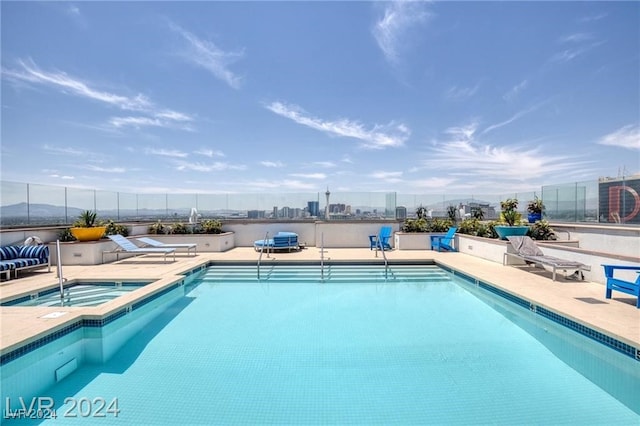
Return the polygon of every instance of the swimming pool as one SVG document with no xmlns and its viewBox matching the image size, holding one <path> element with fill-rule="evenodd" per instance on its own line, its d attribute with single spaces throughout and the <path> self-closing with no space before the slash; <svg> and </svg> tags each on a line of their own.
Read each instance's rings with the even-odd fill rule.
<svg viewBox="0 0 640 426">
<path fill-rule="evenodd" d="M 322 280 L 305 268 L 273 269 L 274 276 L 257 281 L 255 268 L 244 270 L 247 276 L 217 267 L 210 268 L 186 290 L 186 294 L 141 331 L 104 365 L 86 365 L 43 394 L 59 402 L 69 397 L 71 402 L 60 408 L 54 424 L 76 424 L 81 419 L 62 416 L 66 412 L 78 414 L 79 401 L 85 401 L 84 409 L 94 401 L 117 402 L 118 417 L 103 411 L 103 424 L 444 424 L 518 424 L 545 423 L 626 424 L 637 423 L 639 414 L 568 365 L 569 358 L 587 372 L 593 360 L 613 361 L 606 374 L 619 370 L 621 392 L 637 390 L 637 362 L 558 326 L 540 316 L 470 286 L 468 282 L 436 267 L 394 266 L 385 280 L 379 267 L 354 271 L 327 270 L 331 276 L 352 274 L 354 279 L 342 281 Z M 623 377 L 636 373 L 632 382 Z"/>
<path fill-rule="evenodd" d="M 74 280 L 64 284 L 63 296 L 61 299 L 59 287 L 55 287 L 2 302 L 0 306 L 49 306 L 53 307 L 82 306 L 96 306 L 128 293 L 152 282 L 152 281 L 80 281 Z"/>
</svg>

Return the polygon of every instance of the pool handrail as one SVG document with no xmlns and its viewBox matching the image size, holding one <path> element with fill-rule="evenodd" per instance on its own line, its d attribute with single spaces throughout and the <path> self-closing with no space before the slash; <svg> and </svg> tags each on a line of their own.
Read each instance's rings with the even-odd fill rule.
<svg viewBox="0 0 640 426">
<path fill-rule="evenodd" d="M 378 247 L 379 247 L 382 253 L 384 259 L 385 269 L 385 279 L 389 278 L 388 277 L 388 261 L 386 255 L 384 246 L 386 245 L 384 244 L 376 244 L 375 247 L 375 255 L 377 258 L 378 254 Z M 382 240 L 381 239 L 379 235 L 378 237 L 378 241 Z"/>
<path fill-rule="evenodd" d="M 260 280 L 260 273 L 261 259 L 264 251 L 265 245 L 267 245 L 267 257 L 269 257 L 268 246 L 267 244 L 264 244 L 261 247 L 260 252 L 257 263 L 257 279 Z M 263 241 L 267 242 L 269 232 L 267 231 L 266 233 Z"/>
</svg>

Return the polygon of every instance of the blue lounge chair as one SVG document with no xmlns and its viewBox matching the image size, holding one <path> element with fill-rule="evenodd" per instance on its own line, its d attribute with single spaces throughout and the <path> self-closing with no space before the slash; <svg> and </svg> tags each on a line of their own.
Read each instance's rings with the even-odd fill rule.
<svg viewBox="0 0 640 426">
<path fill-rule="evenodd" d="M 640 266 L 607 265 L 603 265 L 606 279 L 606 291 L 605 295 L 607 299 L 610 299 L 612 295 L 612 290 L 614 290 L 636 296 L 637 300 L 636 307 L 640 309 Z M 638 272 L 638 276 L 635 282 L 623 280 L 619 278 L 614 278 L 614 270 L 634 270 Z"/>
<path fill-rule="evenodd" d="M 393 250 L 389 242 L 392 234 L 392 226 L 382 226 L 378 235 L 369 235 L 370 243 L 370 249 L 373 250 L 374 248 L 388 250 Z"/>
<path fill-rule="evenodd" d="M 431 236 L 431 249 L 440 252 L 443 250 L 452 252 L 457 251 L 452 244 L 455 234 L 457 230 L 457 227 L 450 227 L 448 231 L 444 236 L 440 235 Z"/>
<path fill-rule="evenodd" d="M 254 250 L 259 251 L 264 248 L 264 249 L 275 250 L 289 250 L 287 251 L 298 250 L 300 248 L 297 234 L 292 232 L 279 232 L 271 239 L 263 240 L 265 239 L 254 241 Z"/>
<path fill-rule="evenodd" d="M 109 235 L 108 238 L 112 240 L 117 246 L 114 250 L 103 252 L 103 264 L 104 262 L 104 254 L 109 253 L 115 253 L 118 260 L 120 253 L 137 255 L 150 254 L 164 254 L 164 261 L 166 262 L 167 254 L 173 254 L 173 261 L 175 261 L 175 248 L 142 248 L 137 246 L 132 242 L 123 236 L 118 234 L 114 235 Z"/>
</svg>

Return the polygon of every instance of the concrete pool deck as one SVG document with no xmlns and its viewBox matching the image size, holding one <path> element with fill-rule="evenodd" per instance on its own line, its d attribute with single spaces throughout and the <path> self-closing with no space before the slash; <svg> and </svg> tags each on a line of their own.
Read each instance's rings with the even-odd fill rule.
<svg viewBox="0 0 640 426">
<path fill-rule="evenodd" d="M 412 260 L 431 261 L 462 272 L 566 317 L 640 349 L 640 309 L 635 308 L 635 297 L 615 292 L 612 299 L 605 299 L 605 285 L 591 282 L 560 279 L 551 281 L 551 274 L 538 269 L 533 272 L 510 266 L 506 266 L 461 253 L 440 253 L 428 250 L 393 250 L 385 253 L 389 261 Z M 146 292 L 157 291 L 180 279 L 181 274 L 212 261 L 243 261 L 256 262 L 259 255 L 252 247 L 242 247 L 219 253 L 200 253 L 194 257 L 181 253 L 176 256 L 176 262 L 163 262 L 162 257 L 142 256 L 102 265 L 63 267 L 63 275 L 68 280 L 92 280 L 157 279 L 155 283 L 145 286 Z M 4 354 L 81 318 L 95 318 L 106 314 L 136 299 L 138 290 L 94 308 L 76 307 L 0 307 L 0 353 Z M 0 287 L 0 299 L 4 300 L 58 284 L 56 268 L 52 267 L 52 272 L 34 272 L 17 279 L 1 282 Z M 326 261 L 383 261 L 382 254 L 363 248 L 353 249 L 331 248 L 324 251 Z M 281 252 L 262 255 L 262 265 L 284 261 L 320 261 L 320 248 L 309 247 L 297 252 Z M 55 318 L 41 318 L 53 312 L 65 312 Z"/>
</svg>

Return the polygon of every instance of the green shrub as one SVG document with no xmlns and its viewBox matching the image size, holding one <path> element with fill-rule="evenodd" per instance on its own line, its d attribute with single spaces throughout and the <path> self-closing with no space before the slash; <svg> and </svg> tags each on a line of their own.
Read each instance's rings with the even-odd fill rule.
<svg viewBox="0 0 640 426">
<path fill-rule="evenodd" d="M 192 231 L 190 227 L 180 222 L 176 222 L 178 223 L 175 223 L 169 227 L 169 234 L 188 234 L 192 233 Z"/>
<path fill-rule="evenodd" d="M 162 221 L 158 220 L 159 221 L 149 226 L 147 232 L 150 234 L 164 234 L 165 232 L 165 226 L 160 222 Z"/>
<path fill-rule="evenodd" d="M 455 220 L 447 219 L 435 218 L 431 221 L 430 226 L 430 232 L 446 232 L 455 222 Z"/>
<path fill-rule="evenodd" d="M 545 220 L 540 220 L 531 225 L 529 230 L 527 234 L 534 240 L 556 240 L 557 237 L 554 231 L 550 226 L 549 222 Z"/>
<path fill-rule="evenodd" d="M 78 218 L 73 224 L 74 227 L 83 227 L 87 228 L 97 226 L 100 224 L 96 224 L 97 214 L 98 213 L 87 210 L 81 213 Z"/>
<path fill-rule="evenodd" d="M 212 219 L 208 219 L 201 222 L 201 228 L 203 233 L 208 234 L 218 234 L 222 233 L 222 222 L 218 220 Z"/>
<path fill-rule="evenodd" d="M 76 240 L 74 236 L 72 234 L 70 230 L 70 228 L 65 228 L 58 233 L 58 239 L 62 242 L 69 242 L 74 241 Z"/>
<path fill-rule="evenodd" d="M 480 221 L 475 218 L 468 218 L 463 220 L 462 220 L 458 226 L 458 232 L 462 234 L 471 235 L 477 235 L 478 229 L 480 225 Z"/>
<path fill-rule="evenodd" d="M 406 219 L 403 224 L 401 230 L 408 233 L 415 232 L 428 232 L 430 228 L 429 224 L 427 220 L 423 218 L 419 218 L 417 219 Z"/>
<path fill-rule="evenodd" d="M 109 220 L 105 226 L 106 226 L 105 235 L 121 235 L 125 237 L 129 236 L 129 232 L 127 227 L 123 225 L 114 223 L 114 221 L 113 220 Z"/>
</svg>

